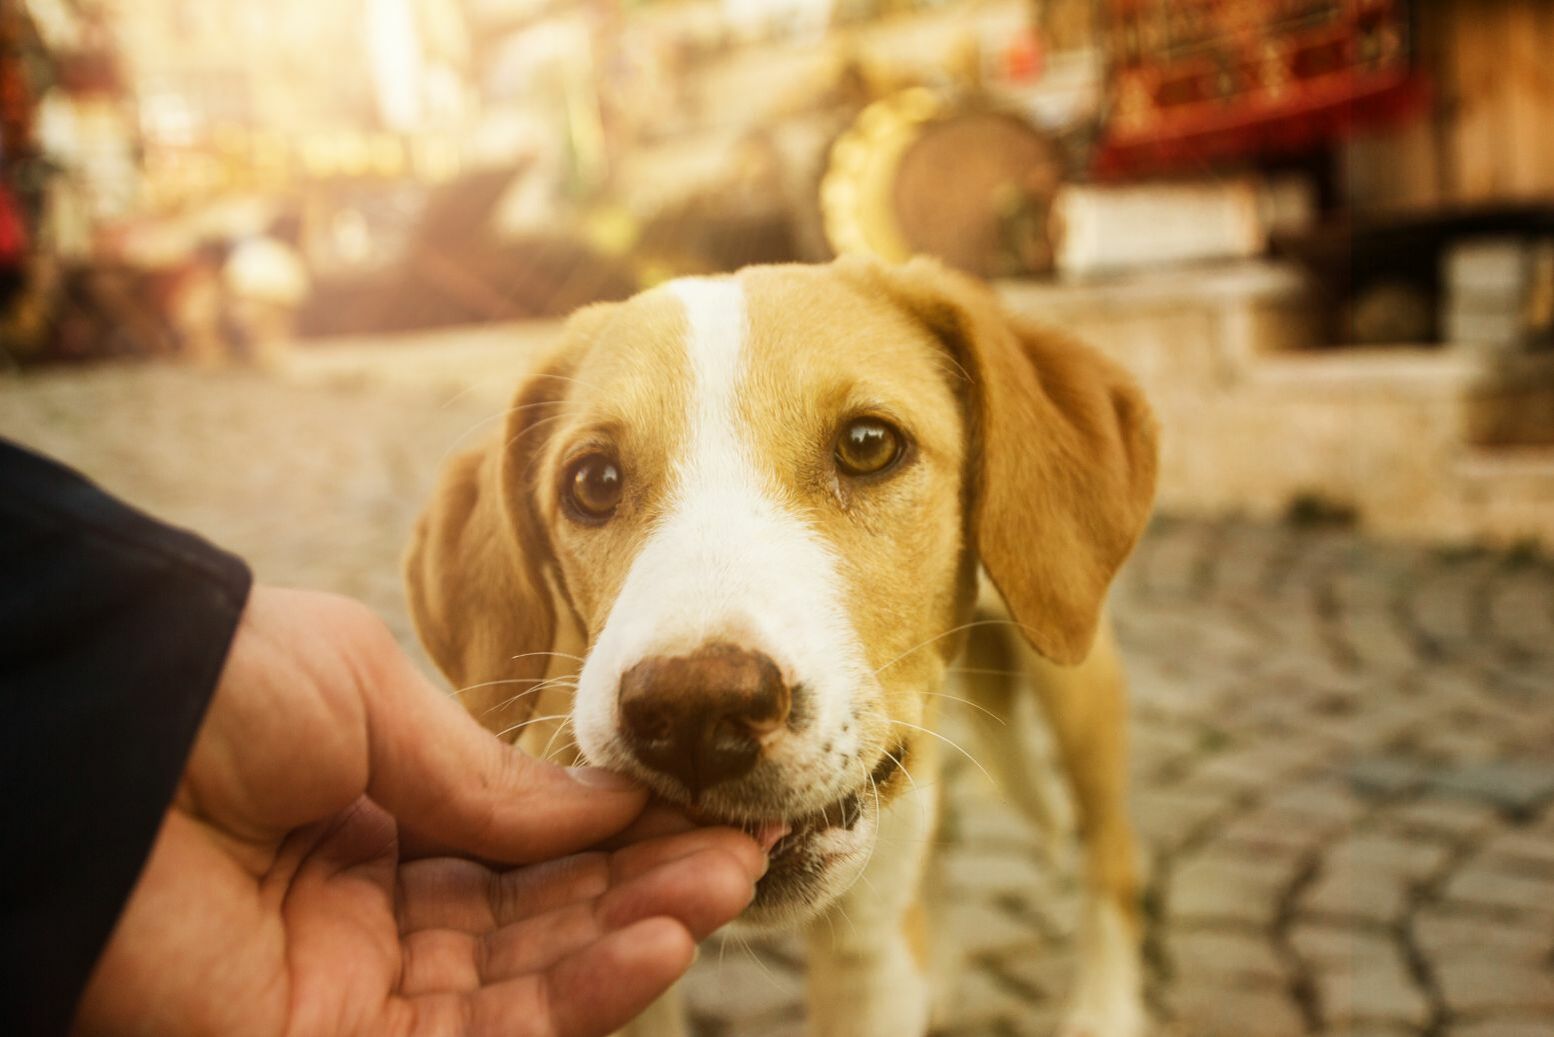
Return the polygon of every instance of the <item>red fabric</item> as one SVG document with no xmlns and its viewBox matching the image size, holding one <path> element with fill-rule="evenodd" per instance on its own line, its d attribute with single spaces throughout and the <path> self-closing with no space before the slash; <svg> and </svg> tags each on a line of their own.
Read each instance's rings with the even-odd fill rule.
<svg viewBox="0 0 1554 1037">
<path fill-rule="evenodd" d="M 1147 171 L 1307 147 L 1363 123 L 1398 117 L 1419 107 L 1427 91 L 1411 70 L 1409 21 L 1403 0 L 1110 0 L 1108 34 L 1110 111 L 1104 143 L 1096 164 L 1099 173 Z"/>
<path fill-rule="evenodd" d="M 14 196 L 8 188 L 0 183 L 0 267 L 10 268 L 19 266 L 26 257 L 29 246 L 29 235 L 19 207 Z"/>
</svg>

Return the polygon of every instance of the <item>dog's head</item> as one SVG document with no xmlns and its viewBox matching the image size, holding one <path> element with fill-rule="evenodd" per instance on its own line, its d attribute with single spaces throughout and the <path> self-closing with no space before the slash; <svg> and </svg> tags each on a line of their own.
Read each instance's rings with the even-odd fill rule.
<svg viewBox="0 0 1554 1037">
<path fill-rule="evenodd" d="M 588 761 L 626 772 L 710 817 L 787 829 L 750 916 L 757 921 L 795 917 L 819 909 L 855 878 L 871 850 L 881 807 L 903 792 L 911 760 L 925 749 L 935 693 L 963 637 L 980 559 L 1034 648 L 1059 664 L 1077 663 L 1088 654 L 1109 582 L 1141 532 L 1154 490 L 1154 422 L 1129 378 L 1088 348 L 1008 319 L 985 289 L 926 260 L 895 268 L 845 259 L 829 266 L 752 268 L 732 277 L 682 281 L 577 314 L 551 364 L 521 385 L 499 440 L 454 462 L 418 531 L 407 568 L 412 609 L 430 653 L 458 687 L 492 683 L 502 708 L 486 720 L 510 728 L 536 698 L 516 691 L 548 674 L 558 627 L 574 627 L 586 647 L 571 708 L 573 736 Z"/>
</svg>

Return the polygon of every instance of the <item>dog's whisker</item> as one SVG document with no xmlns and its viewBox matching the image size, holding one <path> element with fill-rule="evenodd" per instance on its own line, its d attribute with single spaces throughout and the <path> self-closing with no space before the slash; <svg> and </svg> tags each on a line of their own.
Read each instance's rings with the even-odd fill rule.
<svg viewBox="0 0 1554 1037">
<path fill-rule="evenodd" d="M 891 725 L 906 727 L 923 733 L 935 738 L 954 749 L 962 755 L 970 762 L 997 788 L 997 783 L 983 765 L 968 751 L 958 743 L 947 737 L 926 727 L 899 720 L 890 720 Z"/>
<path fill-rule="evenodd" d="M 482 719 L 494 712 L 516 701 L 533 694 L 542 693 L 555 687 L 567 687 L 576 688 L 576 683 L 569 678 L 552 678 L 534 687 L 503 700 L 486 709 L 478 717 Z"/>
<path fill-rule="evenodd" d="M 953 627 L 931 637 L 908 649 L 874 670 L 873 675 L 877 677 L 884 671 L 897 664 L 909 656 L 927 647 L 944 638 L 963 631 L 982 626 L 993 625 L 1009 625 L 1024 629 L 1022 625 L 1011 619 L 983 619 L 973 621 Z"/>
<path fill-rule="evenodd" d="M 1005 719 L 989 709 L 967 698 L 941 692 L 922 692 L 927 696 L 944 698 L 953 701 L 962 703 L 976 709 L 1002 725 L 1007 726 Z"/>
<path fill-rule="evenodd" d="M 555 405 L 558 401 L 540 401 L 540 402 L 508 407 L 479 419 L 455 436 L 445 449 L 437 462 L 436 467 L 440 468 L 470 435 L 496 421 L 504 419 L 515 413 L 536 407 Z M 541 423 L 537 421 L 527 427 L 534 427 Z"/>
<path fill-rule="evenodd" d="M 525 721 L 508 727 L 496 733 L 499 738 L 513 732 L 518 731 L 538 723 L 566 718 L 570 714 L 562 714 L 558 713 L 529 719 Z"/>
<path fill-rule="evenodd" d="M 569 653 L 554 651 L 532 651 L 508 657 L 510 661 L 526 658 L 542 656 L 569 659 L 581 663 L 586 661 L 583 657 Z"/>
<path fill-rule="evenodd" d="M 921 788 L 905 765 L 903 760 L 897 757 L 888 750 L 883 750 L 884 756 L 891 760 L 907 779 L 912 788 L 912 794 L 915 796 L 920 793 Z M 875 784 L 876 799 L 878 798 L 877 785 L 872 774 L 869 776 L 871 784 Z"/>
<path fill-rule="evenodd" d="M 482 682 L 455 689 L 449 693 L 450 697 L 456 698 L 468 692 L 482 688 L 506 684 L 530 684 L 543 681 L 543 678 L 508 678 Z"/>
<path fill-rule="evenodd" d="M 521 699 L 547 690 L 543 687 L 535 687 L 513 695 L 489 707 L 478 715 L 477 719 L 483 719 L 491 713 Z"/>
<path fill-rule="evenodd" d="M 730 933 L 738 938 L 745 951 L 760 970 L 764 974 L 775 989 L 786 992 L 789 988 L 784 985 L 768 967 L 745 937 Z"/>
<path fill-rule="evenodd" d="M 551 749 L 556 740 L 562 733 L 570 730 L 573 726 L 573 718 L 570 713 L 563 723 L 557 726 L 555 730 L 539 755 L 540 759 L 551 761 Z M 559 751 L 564 751 L 571 739 L 555 748 Z"/>
<path fill-rule="evenodd" d="M 578 385 L 599 392 L 603 391 L 597 385 L 571 375 L 566 375 L 553 372 L 543 372 L 529 375 L 530 378 L 537 379 L 555 380 Z"/>
<path fill-rule="evenodd" d="M 566 411 L 558 414 L 539 419 L 529 423 L 519 430 L 518 434 L 507 441 L 503 448 L 504 453 L 512 448 L 523 436 L 547 423 L 563 419 L 567 416 Z"/>
</svg>

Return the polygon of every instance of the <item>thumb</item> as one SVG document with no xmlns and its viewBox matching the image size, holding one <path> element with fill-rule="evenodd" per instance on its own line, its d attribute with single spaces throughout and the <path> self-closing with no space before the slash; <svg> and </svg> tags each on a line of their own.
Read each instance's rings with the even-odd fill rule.
<svg viewBox="0 0 1554 1037">
<path fill-rule="evenodd" d="M 627 828 L 647 804 L 648 791 L 626 777 L 594 768 L 563 768 L 534 758 L 500 741 L 426 678 L 384 630 L 385 644 L 372 653 L 372 661 L 359 668 L 369 742 L 368 796 L 396 816 L 410 851 L 456 851 L 492 860 L 519 864 L 553 858 L 585 849 Z"/>
</svg>

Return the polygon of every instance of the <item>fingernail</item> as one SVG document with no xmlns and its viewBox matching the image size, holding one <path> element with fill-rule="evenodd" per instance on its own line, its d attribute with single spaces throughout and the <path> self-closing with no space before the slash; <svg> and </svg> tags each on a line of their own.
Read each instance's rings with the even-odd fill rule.
<svg viewBox="0 0 1554 1037">
<path fill-rule="evenodd" d="M 568 772 L 572 779 L 582 785 L 592 788 L 611 791 L 637 790 L 641 787 L 636 781 L 625 775 L 598 767 L 580 766 L 567 768 Z"/>
</svg>

